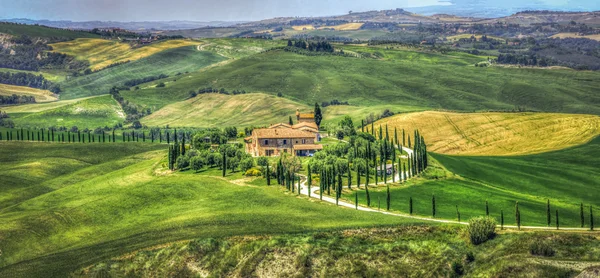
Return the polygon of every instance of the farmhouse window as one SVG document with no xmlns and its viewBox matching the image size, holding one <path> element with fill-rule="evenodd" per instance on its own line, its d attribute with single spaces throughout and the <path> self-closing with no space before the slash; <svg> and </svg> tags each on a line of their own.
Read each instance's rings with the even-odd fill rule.
<svg viewBox="0 0 600 278">
<path fill-rule="evenodd" d="M 264 140 L 264 145 L 268 145 L 268 140 Z"/>
<path fill-rule="evenodd" d="M 283 142 L 284 145 L 287 144 L 287 140 L 284 139 Z"/>
</svg>

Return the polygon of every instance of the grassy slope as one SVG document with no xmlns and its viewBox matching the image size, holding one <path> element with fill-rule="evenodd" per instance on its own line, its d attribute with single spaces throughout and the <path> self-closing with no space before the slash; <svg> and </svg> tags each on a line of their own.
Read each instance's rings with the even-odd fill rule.
<svg viewBox="0 0 600 278">
<path fill-rule="evenodd" d="M 296 109 L 309 110 L 312 108 L 289 100 L 288 99 L 260 93 L 252 93 L 241 95 L 203 94 L 191 99 L 169 105 L 143 119 L 142 123 L 149 126 L 163 126 L 168 125 L 172 127 L 215 127 L 234 126 L 238 127 L 249 126 L 262 126 L 272 123 L 283 122 L 287 122 L 289 116 L 295 115 Z"/>
<path fill-rule="evenodd" d="M 562 226 L 580 227 L 579 205 L 582 201 L 586 205 L 600 206 L 598 195 L 595 189 L 599 186 L 600 176 L 597 169 L 600 164 L 600 137 L 585 145 L 549 153 L 516 157 L 473 157 L 433 155 L 440 163 L 460 176 L 437 180 L 416 180 L 400 186 L 391 186 L 391 210 L 409 212 L 409 197 L 413 198 L 415 215 L 432 216 L 432 194 L 436 199 L 436 217 L 456 220 L 456 206 L 458 206 L 463 221 L 475 216 L 485 215 L 485 201 L 489 201 L 490 215 L 500 221 L 500 210 L 504 210 L 505 224 L 514 225 L 515 221 L 514 212 L 515 202 L 518 200 L 521 213 L 522 225 L 546 225 L 546 202 L 550 198 L 552 214 L 557 208 L 560 214 L 560 222 Z M 376 207 L 378 197 L 385 208 L 386 192 L 385 187 L 370 188 L 371 197 Z M 359 197 L 361 204 L 366 204 L 365 191 L 359 191 Z M 354 192 L 345 192 L 346 199 L 354 200 Z M 585 209 L 586 225 L 589 225 L 589 207 Z M 552 215 L 552 225 L 554 225 L 554 213 Z"/>
<path fill-rule="evenodd" d="M 90 98 L 103 97 L 101 96 L 92 96 L 94 97 L 81 98 L 77 99 L 65 100 L 60 100 L 52 102 L 45 103 L 27 104 L 15 106 L 3 107 L 2 110 L 10 114 L 13 113 L 33 113 L 45 111 L 54 109 L 58 108 L 79 102 Z"/>
<path fill-rule="evenodd" d="M 40 127 L 63 126 L 67 127 L 76 126 L 80 128 L 92 128 L 108 126 L 111 127 L 120 122 L 124 122 L 125 115 L 120 106 L 110 95 L 103 96 L 77 101 L 77 102 L 63 106 L 35 113 L 15 114 L 10 114 L 16 125 L 20 127 Z"/>
<path fill-rule="evenodd" d="M 14 94 L 18 95 L 33 96 L 35 97 L 36 102 L 46 102 L 58 100 L 51 92 L 47 90 L 43 90 L 22 86 L 17 86 L 4 84 L 0 84 L 0 95 L 9 96 Z"/>
<path fill-rule="evenodd" d="M 39 159 L 27 157 L 27 153 L 45 153 L 48 147 L 57 148 L 46 155 L 45 160 L 67 160 L 71 172 L 59 175 L 48 166 L 40 165 L 50 175 L 45 177 L 43 185 L 49 184 L 57 189 L 44 194 L 24 201 L 20 194 L 12 194 L 19 204 L 0 209 L 0 237 L 4 239 L 0 243 L 4 258 L 0 263 L 0 276 L 62 276 L 83 266 L 139 249 L 179 240 L 201 237 L 219 237 L 235 235 L 288 233 L 325 229 L 406 223 L 408 220 L 388 216 L 357 212 L 307 200 L 283 193 L 280 187 L 239 186 L 217 177 L 187 173 L 166 174 L 163 170 L 165 151 L 149 152 L 121 158 L 117 155 L 111 155 L 103 149 L 81 145 L 81 149 L 75 151 L 72 144 L 26 144 L 27 152 L 18 151 L 17 143 L 0 142 L 2 157 L 11 162 L 2 169 L 14 169 L 15 165 L 22 167 L 34 167 Z M 113 158 L 113 162 L 87 165 L 89 157 L 96 159 Z M 0 176 L 10 181 L 15 179 L 16 172 L 9 171 L 9 176 Z M 2 190 L 20 190 L 12 186 Z M 241 178 L 239 174 L 226 180 Z M 30 182 L 36 182 L 34 176 Z"/>
<path fill-rule="evenodd" d="M 197 51 L 196 45 L 166 50 L 145 58 L 126 64 L 113 67 L 88 75 L 71 79 L 61 84 L 64 91 L 61 95 L 61 99 L 70 99 L 88 96 L 108 93 L 111 87 L 120 85 L 129 80 L 164 74 L 173 75 L 180 73 L 195 71 L 214 63 L 224 60 L 224 57 L 205 51 Z"/>
<path fill-rule="evenodd" d="M 600 245 L 593 235 L 577 235 L 547 232 L 525 233 L 502 233 L 492 240 L 478 246 L 469 245 L 460 228 L 450 227 L 404 226 L 396 228 L 363 229 L 260 237 L 240 237 L 224 239 L 199 239 L 189 242 L 176 243 L 156 250 L 147 250 L 136 252 L 128 256 L 97 264 L 83 271 L 75 273 L 75 276 L 92 277 L 104 276 L 121 277 L 133 276 L 160 277 L 181 275 L 202 276 L 207 273 L 221 277 L 241 276 L 278 277 L 455 277 L 451 265 L 457 262 L 463 265 L 466 277 L 569 277 L 577 274 L 600 259 Z M 543 242 L 551 246 L 556 253 L 553 258 L 530 255 L 529 246 L 536 242 Z M 469 251 L 474 255 L 474 262 L 468 262 L 464 260 Z"/>
<path fill-rule="evenodd" d="M 20 25 L 5 23 L 0 23 L 0 33 L 4 33 L 12 35 L 26 35 L 32 37 L 60 37 L 73 39 L 78 38 L 96 38 L 100 36 L 93 34 L 87 32 L 73 31 L 67 30 L 65 29 L 51 28 L 43 26 L 25 25 Z"/>
<path fill-rule="evenodd" d="M 190 89 L 210 86 L 232 90 L 260 91 L 274 94 L 281 92 L 287 97 L 308 104 L 336 99 L 362 106 L 390 104 L 414 107 L 452 109 L 470 111 L 493 109 L 511 110 L 518 106 L 530 109 L 559 112 L 570 112 L 600 114 L 600 99 L 594 92 L 600 84 L 600 77 L 597 73 L 566 70 L 513 69 L 495 68 L 476 68 L 469 65 L 480 58 L 461 54 L 449 56 L 377 48 L 369 50 L 382 53 L 386 58 L 382 60 L 349 58 L 331 56 L 311 57 L 280 51 L 272 51 L 240 59 L 220 67 L 212 68 L 200 73 L 194 74 L 164 88 L 144 91 L 144 96 L 130 96 L 135 103 L 144 103 L 145 98 L 153 100 L 153 105 L 162 106 L 185 98 Z M 169 92 L 170 98 L 162 97 Z"/>
<path fill-rule="evenodd" d="M 457 113 L 428 111 L 415 113 L 399 114 L 376 122 L 375 127 L 388 125 L 390 129 L 396 128 L 399 130 L 404 129 L 412 134 L 413 130 L 418 129 L 427 142 L 429 151 L 447 154 L 474 155 L 511 155 L 537 153 L 565 148 L 586 143 L 600 134 L 600 117 L 591 115 L 539 113 Z"/>
<path fill-rule="evenodd" d="M 117 41 L 113 41 L 101 39 L 82 39 L 84 38 L 70 41 L 52 44 L 53 51 L 70 55 L 82 60 L 90 61 L 91 70 L 99 70 L 114 63 L 129 61 L 135 61 L 155 54 L 161 51 L 185 46 L 196 45 L 200 43 L 190 40 L 171 40 L 154 43 L 149 45 L 137 48 L 132 48 L 130 44 Z"/>
</svg>

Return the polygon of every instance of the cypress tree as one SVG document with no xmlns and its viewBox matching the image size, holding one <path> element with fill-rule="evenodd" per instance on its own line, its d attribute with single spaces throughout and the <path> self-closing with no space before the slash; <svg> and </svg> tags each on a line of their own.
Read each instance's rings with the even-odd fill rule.
<svg viewBox="0 0 600 278">
<path fill-rule="evenodd" d="M 67 133 L 68 141 L 68 143 L 71 143 L 71 136 L 69 130 Z M 38 134 L 38 141 L 39 139 L 39 132 Z"/>
<path fill-rule="evenodd" d="M 397 130 L 395 126 L 394 129 L 394 145 L 399 145 L 398 137 L 397 132 Z"/>
<path fill-rule="evenodd" d="M 373 121 L 372 123 L 371 121 L 371 135 L 375 136 L 374 125 Z"/>
<path fill-rule="evenodd" d="M 81 143 L 82 139 L 81 141 L 82 137 L 81 139 L 81 133 L 78 129 L 77 134 L 78 138 L 78 142 Z"/>
<path fill-rule="evenodd" d="M 55 140 L 54 129 L 51 130 L 52 138 L 52 142 L 56 141 Z"/>
<path fill-rule="evenodd" d="M 584 226 L 584 212 L 583 203 L 581 203 L 580 208 L 580 212 L 581 228 L 585 227 Z"/>
<path fill-rule="evenodd" d="M 181 155 L 185 155 L 186 150 L 185 147 L 185 136 L 182 137 L 181 148 Z"/>
<path fill-rule="evenodd" d="M 456 207 L 457 219 L 460 224 L 461 219 L 460 221 L 460 213 L 458 209 L 458 207 L 456 204 Z"/>
<path fill-rule="evenodd" d="M 385 138 L 388 143 L 390 139 L 389 136 L 388 125 L 386 124 L 385 134 Z"/>
<path fill-rule="evenodd" d="M 360 171 L 360 167 L 357 163 L 356 167 L 357 181 L 357 188 L 360 189 L 360 184 L 361 178 Z"/>
<path fill-rule="evenodd" d="M 383 139 L 383 132 L 382 127 L 383 126 L 379 125 L 379 137 L 378 137 L 380 141 Z"/>
<path fill-rule="evenodd" d="M 312 173 L 311 168 L 309 163 L 308 168 L 307 182 L 308 186 L 308 193 L 309 199 L 311 196 L 311 191 L 312 177 Z"/>
<path fill-rule="evenodd" d="M 361 132 L 365 133 L 363 132 L 365 132 L 364 129 L 364 120 L 361 120 Z"/>
<path fill-rule="evenodd" d="M 266 168 L 266 175 L 267 185 L 270 186 L 270 174 L 269 163 L 267 163 Z M 309 175 L 310 173 L 310 165 L 309 167 Z"/>
<path fill-rule="evenodd" d="M 324 188 L 324 170 L 321 171 L 320 180 L 320 185 L 319 196 L 320 200 L 322 200 Z"/>
<path fill-rule="evenodd" d="M 436 196 L 432 195 L 432 217 L 435 218 L 436 216 L 436 206 L 435 197 Z"/>
<path fill-rule="evenodd" d="M 521 222 L 520 213 L 518 204 L 518 200 L 516 203 L 515 210 L 515 218 L 518 229 L 520 230 Z"/>
<path fill-rule="evenodd" d="M 115 140 L 115 129 L 113 129 L 112 134 L 112 141 L 114 144 Z"/>
<path fill-rule="evenodd" d="M 227 160 L 226 152 L 227 151 L 223 150 L 222 159 L 222 176 L 225 177 L 226 175 L 226 158 Z"/>
<path fill-rule="evenodd" d="M 486 216 L 489 216 L 489 207 L 487 199 L 485 202 L 485 208 Z"/>
<path fill-rule="evenodd" d="M 408 147 L 411 148 L 412 148 L 410 136 L 408 136 Z"/>
<path fill-rule="evenodd" d="M 387 208 L 388 212 L 390 209 L 391 201 L 391 197 L 390 188 L 388 184 L 387 186 L 387 194 L 386 198 Z"/>
<path fill-rule="evenodd" d="M 162 134 L 161 130 L 158 131 L 159 143 L 163 144 L 162 143 Z"/>
<path fill-rule="evenodd" d="M 369 161 L 367 158 L 366 163 L 366 185 L 370 184 L 369 183 L 370 175 L 369 163 Z"/>
<path fill-rule="evenodd" d="M 167 144 L 170 144 L 170 135 L 168 131 L 166 133 Z"/>
<path fill-rule="evenodd" d="M 504 217 L 503 210 L 501 210 L 501 230 L 503 230 L 504 221 Z"/>
<path fill-rule="evenodd" d="M 168 166 L 171 171 L 172 169 L 172 149 L 171 145 L 169 145 L 168 158 L 168 162 L 169 166 Z"/>
<path fill-rule="evenodd" d="M 594 229 L 594 224 L 593 209 L 592 205 L 590 205 L 590 230 L 593 231 Z"/>
<path fill-rule="evenodd" d="M 559 230 L 559 214 L 557 209 L 556 211 L 556 217 L 555 215 L 556 221 L 556 229 Z"/>
<path fill-rule="evenodd" d="M 297 186 L 298 186 L 297 194 L 300 195 L 301 193 L 301 178 L 302 177 L 298 176 L 298 182 Z"/>
<path fill-rule="evenodd" d="M 41 133 L 42 141 L 43 143 L 45 141 L 44 134 L 44 132 L 43 127 L 40 132 Z"/>
<path fill-rule="evenodd" d="M 379 195 L 377 196 L 378 202 L 378 211 L 382 210 L 381 209 L 380 195 L 379 197 Z"/>
<path fill-rule="evenodd" d="M 377 164 L 376 154 L 374 157 L 373 163 L 374 161 L 375 173 L 375 185 L 378 185 L 378 181 L 379 177 L 378 178 L 379 173 L 378 173 L 379 171 L 377 170 L 377 166 L 378 162 Z"/>
<path fill-rule="evenodd" d="M 548 198 L 547 203 L 547 207 L 546 211 L 547 217 L 547 226 L 549 227 L 551 224 L 551 217 L 550 202 Z"/>
<path fill-rule="evenodd" d="M 412 215 L 413 213 L 413 200 L 411 196 L 409 199 L 409 214 Z"/>
<path fill-rule="evenodd" d="M 143 142 L 145 142 L 145 131 L 142 131 L 142 134 Z"/>
<path fill-rule="evenodd" d="M 369 208 L 371 203 L 370 196 L 368 188 L 368 185 L 365 186 L 366 191 L 367 205 Z"/>
<path fill-rule="evenodd" d="M 358 210 L 358 191 L 356 191 L 355 194 L 355 209 Z"/>
<path fill-rule="evenodd" d="M 17 132 L 17 141 L 21 141 L 21 136 L 18 130 Z"/>
<path fill-rule="evenodd" d="M 105 143 L 106 142 L 105 137 L 106 139 L 105 134 L 105 133 L 106 132 L 102 131 L 102 142 Z"/>
<path fill-rule="evenodd" d="M 351 173 L 350 163 L 348 161 L 347 170 L 347 183 L 348 189 L 351 189 L 352 178 Z"/>
</svg>

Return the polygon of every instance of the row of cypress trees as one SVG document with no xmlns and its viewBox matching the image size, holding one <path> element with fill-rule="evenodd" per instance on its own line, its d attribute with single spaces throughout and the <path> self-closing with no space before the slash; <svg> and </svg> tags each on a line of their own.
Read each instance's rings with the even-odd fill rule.
<svg viewBox="0 0 600 278">
<path fill-rule="evenodd" d="M 140 142 L 163 143 L 164 140 L 168 145 L 180 138 L 184 138 L 190 135 L 182 131 L 178 133 L 176 128 L 172 133 L 167 129 L 164 133 L 160 130 L 148 132 L 142 131 L 137 131 L 123 132 L 119 135 L 116 134 L 114 129 L 110 133 L 103 132 L 100 134 L 95 134 L 91 131 L 83 132 L 79 131 L 73 132 L 69 131 L 63 132 L 57 132 L 53 129 L 41 129 L 31 130 L 20 128 L 22 129 L 8 130 L 0 134 L 0 140 L 11 141 L 26 141 L 49 142 L 75 143 L 114 142 Z"/>
</svg>

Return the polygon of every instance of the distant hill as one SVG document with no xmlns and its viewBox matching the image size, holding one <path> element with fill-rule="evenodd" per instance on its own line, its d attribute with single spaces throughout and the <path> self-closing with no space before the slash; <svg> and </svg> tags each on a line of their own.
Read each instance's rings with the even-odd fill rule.
<svg viewBox="0 0 600 278">
<path fill-rule="evenodd" d="M 4 22 L 0 22 L 0 33 L 3 33 L 11 35 L 26 35 L 32 37 L 48 38 L 52 37 L 56 37 L 72 39 L 79 38 L 98 38 L 99 36 L 88 32 L 80 31 L 75 31 L 64 29 L 50 27 L 38 25 L 29 25 L 12 23 Z"/>
<path fill-rule="evenodd" d="M 480 23 L 491 23 L 500 22 L 510 24 L 528 25 L 540 23 L 552 23 L 567 24 L 573 21 L 580 24 L 584 24 L 594 26 L 600 25 L 600 11 L 590 12 L 571 12 L 549 11 L 522 11 L 509 16 L 500 18 L 483 21 Z"/>
<path fill-rule="evenodd" d="M 18 18 L 4 19 L 0 21 L 33 25 L 37 24 L 52 27 L 70 29 L 90 30 L 96 28 L 119 28 L 132 31 L 145 31 L 170 30 L 191 29 L 210 26 L 219 27 L 231 26 L 244 22 L 238 21 L 234 21 L 230 22 L 226 21 L 211 21 L 207 22 L 195 21 L 152 21 L 130 22 L 108 21 L 82 21 L 84 22 L 66 21 L 37 20 Z"/>
</svg>

